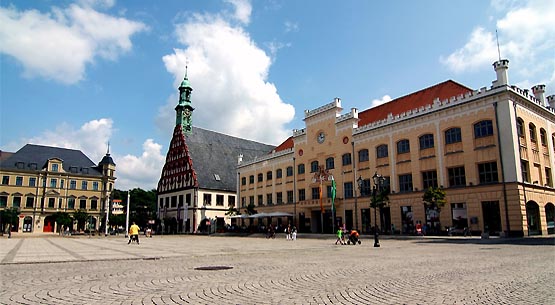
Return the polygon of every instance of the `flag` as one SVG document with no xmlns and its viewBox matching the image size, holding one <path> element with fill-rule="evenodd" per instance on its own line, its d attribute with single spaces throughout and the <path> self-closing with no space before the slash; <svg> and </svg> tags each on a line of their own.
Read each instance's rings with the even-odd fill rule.
<svg viewBox="0 0 555 305">
<path fill-rule="evenodd" d="M 335 206 L 334 202 L 336 197 L 336 183 L 332 175 L 331 182 L 332 180 L 331 189 L 332 207 L 332 211 L 335 211 Z"/>
<path fill-rule="evenodd" d="M 320 202 L 321 212 L 324 213 L 323 203 L 322 192 L 322 183 L 321 181 L 319 188 L 319 196 Z"/>
</svg>

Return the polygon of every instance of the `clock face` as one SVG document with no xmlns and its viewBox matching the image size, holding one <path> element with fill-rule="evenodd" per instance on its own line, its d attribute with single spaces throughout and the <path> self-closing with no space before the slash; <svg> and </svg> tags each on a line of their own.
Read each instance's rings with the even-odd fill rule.
<svg viewBox="0 0 555 305">
<path fill-rule="evenodd" d="M 325 136 L 324 132 L 320 132 L 318 135 L 317 140 L 319 144 L 320 142 L 320 144 L 324 142 L 325 140 Z"/>
</svg>

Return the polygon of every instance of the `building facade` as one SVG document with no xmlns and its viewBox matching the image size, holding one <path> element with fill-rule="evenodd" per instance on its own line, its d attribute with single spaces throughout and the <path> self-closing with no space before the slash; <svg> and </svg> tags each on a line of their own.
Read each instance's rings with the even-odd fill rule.
<svg viewBox="0 0 555 305">
<path fill-rule="evenodd" d="M 0 209 L 11 208 L 16 208 L 20 211 L 19 222 L 12 227 L 12 231 L 23 232 L 58 232 L 53 216 L 57 212 L 66 212 L 71 214 L 79 210 L 85 211 L 89 215 L 89 219 L 84 223 L 74 223 L 71 230 L 100 230 L 104 226 L 110 195 L 115 183 L 115 163 L 108 152 L 98 164 L 93 163 L 85 154 L 78 150 L 28 144 L 21 149 L 0 162 L 0 175 L 2 179 L 0 186 Z"/>
<path fill-rule="evenodd" d="M 466 227 L 477 233 L 518 236 L 538 234 L 552 234 L 555 217 L 555 193 L 552 170 L 555 165 L 555 96 L 545 97 L 545 86 L 539 85 L 531 89 L 533 93 L 508 84 L 508 59 L 493 63 L 497 76 L 491 87 L 474 90 L 453 81 L 447 81 L 396 99 L 382 105 L 359 112 L 355 107 L 344 114 L 340 99 L 313 110 L 305 111 L 305 128 L 293 131 L 293 135 L 265 157 L 243 162 L 237 168 L 239 183 L 238 195 L 242 205 L 254 203 L 259 212 L 286 212 L 295 214 L 292 220 L 301 232 L 332 232 L 334 226 L 343 225 L 367 233 L 377 224 L 383 232 L 412 234 L 416 223 L 420 222 L 439 232 L 449 227 L 459 228 Z M 441 188 L 445 191 L 447 204 L 439 210 L 426 210 L 422 199 L 424 191 L 430 187 Z M 390 189 L 386 206 L 378 211 L 369 207 L 375 186 L 373 176 L 383 177 L 383 186 Z M 332 211 L 332 176 L 336 186 L 335 211 Z M 264 223 L 275 220 L 259 219 Z"/>
</svg>

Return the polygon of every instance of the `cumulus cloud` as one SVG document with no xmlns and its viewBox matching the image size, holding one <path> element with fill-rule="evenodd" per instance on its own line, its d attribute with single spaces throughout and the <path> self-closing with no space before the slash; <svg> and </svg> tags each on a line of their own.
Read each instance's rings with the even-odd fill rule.
<svg viewBox="0 0 555 305">
<path fill-rule="evenodd" d="M 492 7 L 498 11 L 503 17 L 496 19 L 496 27 L 498 31 L 501 56 L 510 60 L 512 73 L 517 75 L 520 84 L 541 83 L 551 86 L 555 85 L 553 74 L 555 67 L 555 60 L 553 53 L 555 46 L 555 28 L 551 24 L 551 20 L 555 20 L 555 2 L 548 0 L 539 0 L 537 1 L 492 1 Z M 495 31 L 488 31 L 483 27 L 479 26 L 474 29 L 465 45 L 447 56 L 440 57 L 440 62 L 453 71 L 458 73 L 470 71 L 485 67 L 489 67 L 498 57 Z"/>
<path fill-rule="evenodd" d="M 291 132 L 283 127 L 294 118 L 294 107 L 282 101 L 274 84 L 267 81 L 271 61 L 271 57 L 258 47 L 242 27 L 233 25 L 228 21 L 238 14 L 234 12 L 233 16 L 219 15 L 195 15 L 186 22 L 176 26 L 176 32 L 179 42 L 185 45 L 187 49 L 174 49 L 174 52 L 163 57 L 166 68 L 175 78 L 176 88 L 184 77 L 186 63 L 188 62 L 188 76 L 194 90 L 192 99 L 195 110 L 193 116 L 194 125 L 236 136 L 272 144 L 278 144 L 287 138 Z M 174 107 L 177 102 L 177 90 L 169 99 L 167 104 L 161 108 L 157 119 L 158 125 L 168 132 L 172 130 L 175 119 Z"/>
<path fill-rule="evenodd" d="M 48 130 L 44 131 L 39 135 L 31 138 L 23 139 L 18 143 L 10 143 L 6 148 L 10 151 L 16 151 L 27 143 L 81 150 L 86 155 L 95 163 L 98 164 L 107 151 L 107 146 L 114 132 L 114 124 L 111 118 L 100 118 L 102 119 L 92 120 L 77 128 L 67 123 L 62 123 L 53 130 Z M 165 157 L 161 152 L 162 146 L 156 143 L 151 139 L 146 139 L 142 147 L 143 151 L 140 156 L 134 156 L 129 154 L 124 155 L 117 152 L 126 149 L 115 143 L 110 144 L 110 152 L 116 164 L 116 175 L 118 178 L 116 182 L 116 188 L 124 190 L 139 187 L 146 190 L 156 188 L 161 171 L 165 161 Z"/>
<path fill-rule="evenodd" d="M 392 99 L 389 95 L 385 95 L 380 99 L 375 99 L 371 101 L 370 108 L 372 108 L 378 106 L 382 104 L 384 104 L 392 100 Z"/>
<path fill-rule="evenodd" d="M 91 63 L 98 57 L 110 60 L 115 60 L 123 53 L 127 52 L 132 49 L 131 36 L 147 29 L 145 24 L 118 17 L 114 17 L 94 10 L 93 6 L 111 7 L 114 1 L 107 0 L 101 1 L 90 0 L 77 4 L 73 4 L 64 9 L 55 7 L 48 13 L 43 13 L 36 10 L 19 11 L 13 7 L 0 9 L 0 51 L 18 60 L 23 65 L 25 77 L 41 77 L 67 84 L 75 84 L 84 78 L 86 65 Z"/>
<path fill-rule="evenodd" d="M 232 15 L 232 17 L 241 22 L 247 25 L 250 21 L 250 16 L 252 11 L 252 7 L 249 0 L 227 0 L 225 1 L 231 4 L 235 7 L 235 11 Z"/>
</svg>

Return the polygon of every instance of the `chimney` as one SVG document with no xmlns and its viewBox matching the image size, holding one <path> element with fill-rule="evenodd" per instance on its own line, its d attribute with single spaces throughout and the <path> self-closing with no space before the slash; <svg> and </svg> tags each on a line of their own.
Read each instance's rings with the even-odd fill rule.
<svg viewBox="0 0 555 305">
<path fill-rule="evenodd" d="M 533 87 L 532 86 L 532 91 L 536 99 L 537 99 L 541 102 L 541 106 L 542 105 L 548 106 L 549 105 L 546 105 L 545 92 L 545 85 L 541 84 Z"/>
<path fill-rule="evenodd" d="M 509 60 L 505 59 L 503 59 L 493 63 L 493 66 L 496 72 L 497 76 L 497 80 L 496 80 L 492 83 L 492 87 L 496 87 L 508 85 L 508 72 L 507 74 Z"/>
<path fill-rule="evenodd" d="M 243 159 L 243 154 L 239 154 L 238 159 L 238 165 L 240 165 L 242 163 Z"/>
<path fill-rule="evenodd" d="M 551 95 L 547 97 L 547 102 L 548 102 L 551 109 L 555 109 L 555 95 Z"/>
</svg>

